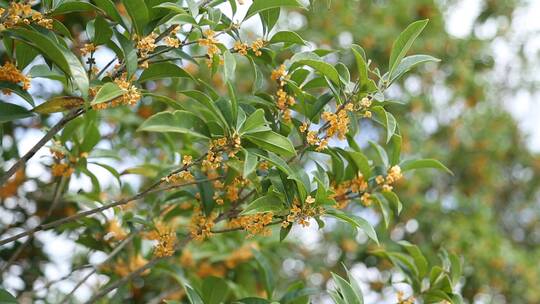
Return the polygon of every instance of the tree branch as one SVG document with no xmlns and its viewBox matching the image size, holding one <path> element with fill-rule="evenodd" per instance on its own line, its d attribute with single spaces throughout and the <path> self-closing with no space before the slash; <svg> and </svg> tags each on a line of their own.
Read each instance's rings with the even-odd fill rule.
<svg viewBox="0 0 540 304">
<path fill-rule="evenodd" d="M 81 115 L 86 111 L 82 108 L 78 108 L 71 111 L 65 116 L 44 135 L 46 136 L 43 137 L 21 158 L 0 178 L 0 184 L 5 184 L 11 176 L 31 158 L 35 155 L 40 148 L 41 148 L 61 130 L 67 123 Z"/>
</svg>

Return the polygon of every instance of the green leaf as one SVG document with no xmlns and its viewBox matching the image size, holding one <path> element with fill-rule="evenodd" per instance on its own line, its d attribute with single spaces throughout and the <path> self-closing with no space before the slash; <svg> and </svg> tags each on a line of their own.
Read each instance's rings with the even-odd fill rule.
<svg viewBox="0 0 540 304">
<path fill-rule="evenodd" d="M 178 14 L 187 14 L 187 13 L 183 8 L 182 6 L 176 3 L 165 2 L 158 5 L 154 6 L 154 8 L 161 8 L 166 9 Z"/>
<path fill-rule="evenodd" d="M 399 241 L 398 243 L 406 249 L 413 259 L 414 262 L 418 270 L 420 278 L 424 277 L 428 272 L 428 264 L 427 260 L 417 246 L 406 241 Z"/>
<path fill-rule="evenodd" d="M 279 43 L 281 42 L 295 44 L 305 45 L 307 43 L 301 37 L 301 36 L 296 33 L 292 31 L 280 31 L 273 35 L 269 42 L 273 44 L 274 43 Z"/>
<path fill-rule="evenodd" d="M 211 276 L 204 279 L 202 285 L 202 290 L 203 300 L 205 304 L 214 304 L 225 303 L 229 292 L 229 288 L 226 281 L 221 278 Z"/>
<path fill-rule="evenodd" d="M 244 137 L 261 148 L 268 151 L 273 152 L 286 157 L 291 157 L 296 155 L 296 152 L 292 143 L 288 138 L 281 135 L 272 131 L 266 131 L 262 132 L 252 133 L 248 135 L 244 135 Z"/>
<path fill-rule="evenodd" d="M 284 210 L 283 204 L 280 198 L 273 194 L 268 194 L 258 198 L 249 204 L 240 215 L 247 215 L 251 214 L 268 212 L 270 211 L 275 212 Z"/>
<path fill-rule="evenodd" d="M 18 302 L 15 297 L 8 292 L 4 289 L 0 288 L 0 303 L 3 304 L 17 304 Z"/>
<path fill-rule="evenodd" d="M 271 129 L 267 126 L 267 122 L 264 115 L 264 110 L 260 109 L 258 109 L 252 113 L 246 120 L 243 124 L 239 131 L 240 135 L 260 132 L 266 131 L 268 131 Z"/>
<path fill-rule="evenodd" d="M 263 11 L 275 8 L 284 7 L 301 8 L 305 8 L 296 0 L 254 0 L 252 4 L 248 10 L 244 19 L 246 20 L 259 13 Z"/>
<path fill-rule="evenodd" d="M 225 82 L 231 81 L 234 80 L 236 67 L 236 60 L 233 54 L 232 55 L 229 51 L 225 51 L 223 54 L 224 62 L 224 78 Z"/>
<path fill-rule="evenodd" d="M 389 74 L 392 75 L 403 58 L 407 53 L 415 40 L 419 35 L 428 23 L 427 19 L 423 20 L 420 20 L 412 23 L 401 33 L 393 44 L 390 57 L 389 64 Z"/>
<path fill-rule="evenodd" d="M 257 160 L 257 156 L 253 153 L 251 153 L 247 150 L 244 149 L 245 158 L 244 162 L 243 173 L 243 178 L 247 178 L 250 174 L 256 170 L 258 164 Z"/>
<path fill-rule="evenodd" d="M 265 299 L 261 298 L 251 297 L 247 297 L 249 298 L 244 298 L 237 301 L 233 302 L 233 304 L 270 304 L 273 303 Z"/>
<path fill-rule="evenodd" d="M 13 104 L 9 103 L 0 102 L 0 123 L 3 123 L 14 120 L 29 117 L 35 114 L 32 112 L 18 105 Z"/>
<path fill-rule="evenodd" d="M 191 304 L 205 304 L 198 292 L 196 291 L 190 286 L 186 284 L 185 286 L 186 292 L 188 299 Z M 131 0 L 126 0 L 129 1 Z"/>
<path fill-rule="evenodd" d="M 180 110 L 172 112 L 160 112 L 150 117 L 139 127 L 137 131 L 158 132 L 172 132 L 186 134 L 201 138 L 211 138 L 206 123 L 196 115 L 186 111 Z"/>
<path fill-rule="evenodd" d="M 376 116 L 376 117 L 379 122 L 386 128 L 386 144 L 390 141 L 396 130 L 397 124 L 395 117 L 390 113 L 385 110 L 382 106 L 375 106 L 370 109 L 374 114 L 375 112 Z"/>
<path fill-rule="evenodd" d="M 112 82 L 108 82 L 100 88 L 96 95 L 91 103 L 93 105 L 105 102 L 107 102 L 124 94 L 126 91 L 122 89 Z"/>
<path fill-rule="evenodd" d="M 365 179 L 369 179 L 372 175 L 372 171 L 369 162 L 368 158 L 361 152 L 353 151 L 347 151 L 354 164 L 358 169 Z"/>
<path fill-rule="evenodd" d="M 334 281 L 339 291 L 342 296 L 344 301 L 349 304 L 361 304 L 363 301 L 358 297 L 350 284 L 344 279 L 340 276 L 332 272 L 331 274 Z"/>
<path fill-rule="evenodd" d="M 370 146 L 374 148 L 376 153 L 375 155 L 377 156 L 377 161 L 383 165 L 385 167 L 383 168 L 388 168 L 389 164 L 389 159 L 387 154 L 385 150 L 378 144 L 377 143 L 370 140 L 370 141 L 367 142 L 371 145 Z"/>
<path fill-rule="evenodd" d="M 34 101 L 31 95 L 26 91 L 19 86 L 13 83 L 5 82 L 1 81 L 3 82 L 0 82 L 0 90 L 7 90 L 16 94 L 22 98 L 26 101 L 32 106 L 34 106 Z"/>
<path fill-rule="evenodd" d="M 105 44 L 106 43 L 111 40 L 112 35 L 113 33 L 111 27 L 107 21 L 102 17 L 98 17 L 95 19 L 94 28 L 94 35 L 93 42 L 97 45 Z"/>
<path fill-rule="evenodd" d="M 335 67 L 330 64 L 320 60 L 305 59 L 295 62 L 295 64 L 300 64 L 312 67 L 314 69 L 320 73 L 322 75 L 326 77 L 336 84 L 340 84 L 340 76 L 338 72 L 335 68 Z"/>
<path fill-rule="evenodd" d="M 32 111 L 42 114 L 48 114 L 57 112 L 61 112 L 73 109 L 84 105 L 84 101 L 82 98 L 73 96 L 58 96 L 60 97 L 55 97 L 46 101 L 33 109 Z"/>
<path fill-rule="evenodd" d="M 260 252 L 258 250 L 252 249 L 255 258 L 263 275 L 263 283 L 266 290 L 267 296 L 269 298 L 271 298 L 275 287 L 274 270 L 271 265 L 267 258 Z"/>
<path fill-rule="evenodd" d="M 22 40 L 40 51 L 42 55 L 46 57 L 56 64 L 64 73 L 71 77 L 81 92 L 83 98 L 86 98 L 88 94 L 89 82 L 86 71 L 77 57 L 69 50 L 65 48 L 42 33 L 24 28 L 13 28 L 5 31 L 10 34 L 10 35 Z"/>
<path fill-rule="evenodd" d="M 61 3 L 58 7 L 51 12 L 51 16 L 65 14 L 75 12 L 94 11 L 98 10 L 96 9 L 98 8 L 90 3 L 81 1 L 68 1 Z"/>
<path fill-rule="evenodd" d="M 409 71 L 414 67 L 420 64 L 428 62 L 440 62 L 441 60 L 437 58 L 428 55 L 424 55 L 420 54 L 421 55 L 414 55 L 403 58 L 399 64 L 390 76 L 390 83 L 392 83 Z"/>
<path fill-rule="evenodd" d="M 140 36 L 144 36 L 144 28 L 148 23 L 150 19 L 148 9 L 144 0 L 122 0 L 122 4 L 123 3 L 131 19 L 136 33 Z"/>
<path fill-rule="evenodd" d="M 366 220 L 360 217 L 342 212 L 339 210 L 331 209 L 326 211 L 326 214 L 334 217 L 350 224 L 358 229 L 361 229 L 367 236 L 378 244 L 379 242 L 375 231 L 372 225 Z"/>
<path fill-rule="evenodd" d="M 447 167 L 437 160 L 433 159 L 419 159 L 415 160 L 409 160 L 405 161 L 400 164 L 402 171 L 407 171 L 415 169 L 419 169 L 432 168 L 441 170 L 453 175 L 452 171 L 449 169 Z"/>
<path fill-rule="evenodd" d="M 116 8 L 115 4 L 110 0 L 93 0 L 99 8 L 103 10 L 106 14 L 109 17 L 116 22 L 123 25 L 123 21 L 121 17 L 121 16 Z"/>
<path fill-rule="evenodd" d="M 191 75 L 183 69 L 176 65 L 172 63 L 166 62 L 162 62 L 160 63 L 156 63 L 152 64 L 146 69 L 143 72 L 139 78 L 139 82 L 143 82 L 151 80 L 176 77 L 177 78 L 189 78 L 194 79 Z"/>
</svg>

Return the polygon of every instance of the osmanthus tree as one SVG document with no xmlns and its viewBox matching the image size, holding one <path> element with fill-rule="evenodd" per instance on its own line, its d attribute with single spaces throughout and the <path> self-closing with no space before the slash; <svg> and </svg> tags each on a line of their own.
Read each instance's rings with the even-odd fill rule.
<svg viewBox="0 0 540 304">
<path fill-rule="evenodd" d="M 0 102 L 0 117 L 6 145 L 2 150 L 4 173 L 1 177 L 2 213 L 13 215 L 5 218 L 0 243 L 4 279 L 22 272 L 23 287 L 0 292 L 1 300 L 14 302 L 13 293 L 23 300 L 54 302 L 76 301 L 77 290 L 91 277 L 99 277 L 88 301 L 157 303 L 164 299 L 169 303 L 185 302 L 196 303 L 308 303 L 311 296 L 325 291 L 310 288 L 308 282 L 276 282 L 272 265 L 273 253 L 296 249 L 286 238 L 292 228 L 342 221 L 361 231 L 375 243 L 371 255 L 387 260 L 403 272 L 402 280 L 410 285 L 414 293 L 396 297 L 398 303 L 413 303 L 417 297 L 426 303 L 462 302 L 459 294 L 460 262 L 457 256 L 442 252 L 440 265 L 430 264 L 414 244 L 401 241 L 402 252 L 385 251 L 369 221 L 357 215 L 358 207 L 379 213 L 386 225 L 404 208 L 393 188 L 403 185 L 404 172 L 428 167 L 450 171 L 435 159 L 401 160 L 401 134 L 395 116 L 385 108 L 393 103 L 385 98 L 384 91 L 415 65 L 438 60 L 428 55 L 407 55 L 413 43 L 427 24 L 427 20 L 414 21 L 394 40 L 386 72 L 376 69 L 362 48 L 355 44 L 349 49 L 310 49 L 305 38 L 285 29 L 275 29 L 281 11 L 310 9 L 296 0 L 217 1 L 101 0 L 89 1 L 46 1 L 36 3 L 26 1 L 5 3 L 0 15 L 4 63 L 0 69 L 0 82 L 4 95 L 20 95 Z M 40 231 L 51 230 L 76 242 L 82 250 L 69 262 L 75 282 L 67 293 L 54 288 L 55 281 L 48 281 L 41 267 L 49 260 L 40 250 Z M 330 278 L 336 287 L 326 291 L 336 303 L 363 303 L 360 287 L 347 270 Z M 62 92 L 35 106 L 42 93 L 29 94 L 30 78 L 46 78 L 62 85 Z M 371 119 L 384 129 L 384 136 L 363 150 L 357 142 L 362 135 L 359 125 L 362 119 Z M 43 147 L 51 151 L 42 161 L 50 170 L 50 176 L 31 176 L 24 166 Z M 21 156 L 15 143 L 22 139 L 20 133 L 38 125 L 46 134 Z M 260 20 L 261 37 L 253 37 L 245 34 L 244 20 Z M 90 263 L 89 256 L 98 251 L 108 256 L 99 263 Z M 351 71 L 340 60 L 353 57 L 358 69 Z M 100 166 L 117 180 L 117 184 L 106 183 Z M 31 182 L 40 186 L 33 190 L 23 186 Z M 89 185 L 78 185 L 85 175 Z M 237 73 L 247 67 L 251 74 Z"/>
</svg>

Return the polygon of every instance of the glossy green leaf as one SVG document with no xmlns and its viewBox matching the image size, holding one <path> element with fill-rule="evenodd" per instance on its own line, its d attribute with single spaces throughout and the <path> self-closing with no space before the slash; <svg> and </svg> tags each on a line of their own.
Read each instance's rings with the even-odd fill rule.
<svg viewBox="0 0 540 304">
<path fill-rule="evenodd" d="M 290 31 L 280 31 L 273 35 L 269 42 L 272 44 L 275 43 L 279 43 L 281 42 L 293 44 L 305 45 L 306 43 L 297 33 Z"/>
<path fill-rule="evenodd" d="M 267 122 L 264 115 L 264 110 L 260 109 L 258 109 L 252 113 L 246 120 L 243 124 L 239 131 L 240 134 L 247 134 L 261 132 L 265 131 L 269 131 L 271 129 L 267 126 Z"/>
<path fill-rule="evenodd" d="M 26 101 L 32 106 L 34 106 L 34 101 L 31 95 L 25 90 L 19 86 L 15 84 L 8 82 L 2 82 L 4 81 L 0 82 L 0 90 L 6 90 L 15 93 Z"/>
<path fill-rule="evenodd" d="M 139 79 L 140 82 L 144 82 L 152 80 L 168 78 L 189 78 L 194 79 L 190 74 L 180 67 L 172 63 L 165 62 L 150 64 L 148 68 L 144 70 Z"/>
<path fill-rule="evenodd" d="M 25 108 L 14 104 L 8 103 L 0 102 L 0 123 L 3 123 L 14 120 L 29 117 L 33 115 L 35 114 Z"/>
<path fill-rule="evenodd" d="M 263 131 L 265 132 L 260 132 L 248 134 L 244 135 L 244 138 L 259 146 L 261 148 L 268 151 L 273 152 L 286 157 L 291 157 L 296 155 L 296 152 L 292 143 L 289 139 L 279 134 L 272 131 Z"/>
<path fill-rule="evenodd" d="M 66 1 L 62 3 L 56 8 L 51 12 L 51 15 L 58 15 L 76 12 L 94 11 L 98 8 L 90 3 L 81 1 Z"/>
<path fill-rule="evenodd" d="M 335 274 L 336 273 L 331 273 L 333 280 L 336 285 L 339 292 L 345 302 L 345 303 L 352 304 L 361 304 L 362 302 L 349 283 L 344 279 L 340 276 Z"/>
<path fill-rule="evenodd" d="M 62 71 L 72 78 L 74 82 L 80 90 L 84 99 L 88 94 L 89 82 L 86 71 L 77 57 L 73 53 L 40 32 L 24 28 L 13 28 L 6 31 L 12 36 L 22 40 L 40 51 L 42 55 L 54 62 Z"/>
<path fill-rule="evenodd" d="M 201 292 L 203 300 L 205 304 L 216 304 L 225 303 L 229 292 L 229 288 L 226 281 L 221 278 L 211 276 L 207 277 L 203 280 L 202 287 L 202 292 Z"/>
<path fill-rule="evenodd" d="M 241 214 L 246 215 L 258 213 L 270 212 L 271 211 L 275 213 L 285 210 L 283 204 L 279 197 L 273 194 L 268 194 L 258 198 L 249 204 L 244 210 Z"/>
<path fill-rule="evenodd" d="M 444 171 L 452 175 L 453 175 L 452 171 L 449 169 L 447 167 L 437 160 L 433 159 L 418 159 L 416 160 L 409 160 L 405 161 L 400 164 L 402 171 L 407 171 L 415 169 L 419 169 L 432 168 Z"/>
<path fill-rule="evenodd" d="M 246 20 L 259 13 L 263 11 L 268 10 L 274 8 L 284 7 L 297 8 L 304 8 L 297 0 L 254 0 L 252 4 L 249 8 L 244 19 Z"/>
<path fill-rule="evenodd" d="M 306 59 L 305 60 L 301 60 L 296 62 L 295 64 L 299 64 L 304 65 L 311 67 L 321 74 L 322 75 L 326 77 L 330 80 L 335 84 L 340 84 L 340 76 L 338 72 L 335 67 L 330 64 L 320 60 L 316 60 Z"/>
<path fill-rule="evenodd" d="M 420 20 L 412 23 L 401 33 L 393 44 L 390 57 L 389 64 L 390 75 L 393 75 L 397 67 L 401 61 L 405 56 L 409 50 L 415 40 L 419 35 L 428 23 L 427 19 L 423 20 Z"/>
<path fill-rule="evenodd" d="M 186 134 L 201 138 L 209 138 L 210 136 L 206 123 L 199 117 L 189 112 L 181 110 L 179 110 L 172 112 L 160 112 L 150 117 L 145 121 L 142 124 L 137 131 L 156 132 L 170 132 Z"/>
<path fill-rule="evenodd" d="M 107 82 L 109 83 L 104 84 L 97 93 L 92 102 L 90 103 L 93 105 L 105 102 L 107 102 L 124 94 L 126 91 L 122 89 L 112 82 Z"/>
<path fill-rule="evenodd" d="M 17 304 L 18 302 L 15 297 L 5 290 L 6 289 L 0 288 L 0 303 L 3 304 Z"/>
<path fill-rule="evenodd" d="M 122 0 L 122 4 L 123 3 L 132 21 L 132 23 L 136 33 L 140 36 L 144 36 L 144 27 L 148 24 L 149 20 L 149 13 L 148 9 L 144 0 Z"/>
<path fill-rule="evenodd" d="M 334 217 L 348 223 L 354 227 L 363 231 L 367 236 L 378 244 L 379 244 L 378 238 L 376 233 L 373 227 L 368 221 L 363 218 L 350 214 L 344 212 L 339 210 L 331 209 L 333 210 L 327 210 L 326 214 L 330 216 Z"/>
<path fill-rule="evenodd" d="M 390 83 L 394 82 L 417 65 L 428 62 L 440 62 L 440 59 L 428 55 L 424 55 L 414 55 L 403 58 L 399 64 L 390 76 Z"/>
</svg>

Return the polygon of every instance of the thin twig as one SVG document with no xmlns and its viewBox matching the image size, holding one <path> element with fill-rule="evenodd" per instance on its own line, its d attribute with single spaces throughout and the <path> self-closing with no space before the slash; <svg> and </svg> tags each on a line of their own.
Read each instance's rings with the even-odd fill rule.
<svg viewBox="0 0 540 304">
<path fill-rule="evenodd" d="M 16 172 L 31 158 L 36 154 L 38 150 L 42 147 L 60 131 L 67 123 L 81 115 L 86 111 L 82 108 L 78 108 L 73 110 L 66 115 L 45 134 L 43 138 L 42 138 L 22 157 L 0 178 L 0 184 L 5 184 L 12 175 Z"/>
<path fill-rule="evenodd" d="M 109 261 L 124 248 L 127 244 L 131 242 L 131 241 L 138 232 L 138 231 L 134 232 L 133 232 L 127 237 L 108 255 L 106 259 L 97 265 L 93 267 L 92 271 L 91 271 L 81 280 L 76 284 L 69 294 L 68 294 L 64 297 L 60 303 L 66 303 L 67 301 L 84 282 L 94 274 L 95 274 L 100 267 Z"/>
<path fill-rule="evenodd" d="M 61 225 L 67 223 L 72 222 L 93 214 L 98 213 L 111 208 L 119 206 L 124 205 L 132 201 L 135 201 L 146 196 L 151 193 L 151 191 L 161 185 L 163 181 L 159 180 L 146 189 L 131 197 L 120 200 L 97 208 L 84 211 L 68 217 L 64 218 L 45 224 L 41 224 L 33 228 L 20 233 L 6 239 L 0 240 L 0 246 L 4 245 L 11 242 L 26 236 L 31 235 L 39 231 L 47 230 Z M 176 185 L 179 187 L 197 184 L 200 181 L 195 181 Z"/>
</svg>

